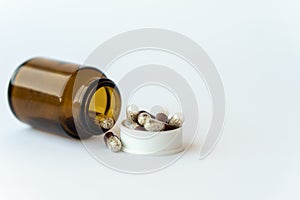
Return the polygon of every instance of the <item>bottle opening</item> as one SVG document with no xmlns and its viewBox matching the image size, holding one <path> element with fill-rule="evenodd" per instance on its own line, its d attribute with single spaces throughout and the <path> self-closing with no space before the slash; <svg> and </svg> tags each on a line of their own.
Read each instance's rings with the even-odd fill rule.
<svg viewBox="0 0 300 200">
<path fill-rule="evenodd" d="M 116 102 L 116 99 L 120 99 L 118 97 L 117 98 L 114 90 L 116 89 L 106 86 L 98 88 L 92 97 L 92 98 L 89 104 L 89 112 L 92 113 L 96 113 L 105 115 L 106 117 L 115 118 L 116 114 L 115 112 L 117 111 L 118 102 Z"/>
<path fill-rule="evenodd" d="M 88 90 L 83 100 L 85 105 L 82 113 L 85 119 L 85 129 L 89 129 L 92 135 L 98 135 L 102 134 L 106 132 L 114 126 L 119 116 L 121 107 L 121 97 L 119 91 L 114 82 L 108 79 L 103 79 L 103 78 L 94 82 L 90 85 Z"/>
</svg>

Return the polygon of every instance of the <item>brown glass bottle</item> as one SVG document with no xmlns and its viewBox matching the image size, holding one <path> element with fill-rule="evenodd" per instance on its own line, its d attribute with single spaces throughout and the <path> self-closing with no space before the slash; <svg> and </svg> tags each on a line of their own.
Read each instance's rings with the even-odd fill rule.
<svg viewBox="0 0 300 200">
<path fill-rule="evenodd" d="M 23 63 L 15 72 L 10 81 L 8 92 L 8 98 L 11 110 L 18 119 L 36 128 L 50 132 L 57 133 L 66 133 L 75 138 L 86 138 L 93 135 L 98 135 L 107 131 L 99 126 L 99 123 L 95 120 L 102 116 L 109 117 L 116 121 L 119 115 L 121 106 L 121 97 L 119 91 L 114 82 L 108 79 L 102 72 L 95 68 L 89 67 L 81 67 L 80 65 L 42 58 L 33 58 Z"/>
</svg>

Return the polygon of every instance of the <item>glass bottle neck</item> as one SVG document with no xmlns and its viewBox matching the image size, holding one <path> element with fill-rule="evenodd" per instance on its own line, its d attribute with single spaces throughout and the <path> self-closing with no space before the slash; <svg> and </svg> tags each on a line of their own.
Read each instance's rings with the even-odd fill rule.
<svg viewBox="0 0 300 200">
<path fill-rule="evenodd" d="M 121 105 L 121 97 L 119 91 L 114 82 L 106 78 L 99 78 L 91 81 L 87 84 L 81 86 L 75 93 L 73 97 L 73 112 L 74 122 L 76 127 L 77 133 L 80 138 L 84 138 L 93 135 L 99 135 L 104 133 L 109 130 L 102 127 L 100 123 L 102 117 L 107 117 L 112 119 L 115 123 L 120 113 Z"/>
</svg>

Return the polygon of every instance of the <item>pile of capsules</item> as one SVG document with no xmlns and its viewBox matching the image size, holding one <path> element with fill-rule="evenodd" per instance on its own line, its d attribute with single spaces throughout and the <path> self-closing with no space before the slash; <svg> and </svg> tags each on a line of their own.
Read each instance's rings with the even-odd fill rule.
<svg viewBox="0 0 300 200">
<path fill-rule="evenodd" d="M 123 125 L 128 128 L 131 129 L 143 131 L 152 131 L 150 132 L 165 131 L 172 130 L 180 127 L 183 125 L 184 119 L 183 114 L 179 113 L 175 113 L 170 118 L 169 116 L 168 110 L 160 106 L 156 106 L 151 109 L 151 113 L 143 110 L 139 110 L 136 105 L 129 105 L 126 109 L 126 120 L 124 120 Z M 122 148 L 122 143 L 119 137 L 112 132 L 107 132 L 104 136 L 104 141 L 106 145 L 111 151 L 116 152 L 120 151 Z"/>
<path fill-rule="evenodd" d="M 158 106 L 153 107 L 151 110 L 153 110 L 152 113 L 143 110 L 139 110 L 137 106 L 135 105 L 128 105 L 126 111 L 126 120 L 125 120 L 123 125 L 131 129 L 146 131 L 163 131 L 172 130 L 181 127 L 184 121 L 184 116 L 180 113 L 176 113 L 169 118 L 169 114 L 168 112 L 165 108 Z"/>
</svg>

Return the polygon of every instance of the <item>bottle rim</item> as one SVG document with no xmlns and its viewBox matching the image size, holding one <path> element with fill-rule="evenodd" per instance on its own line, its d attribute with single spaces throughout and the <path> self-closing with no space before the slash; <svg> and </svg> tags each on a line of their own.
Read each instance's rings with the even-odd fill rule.
<svg viewBox="0 0 300 200">
<path fill-rule="evenodd" d="M 120 103 L 119 108 L 117 108 L 115 118 L 114 120 L 117 121 L 120 113 L 121 105 L 121 97 L 120 92 L 116 84 L 112 80 L 105 78 L 100 78 L 92 81 L 88 84 L 81 87 L 76 93 L 73 100 L 73 113 L 74 121 L 78 136 L 83 139 L 89 136 L 95 135 L 99 135 L 103 134 L 109 130 L 103 129 L 99 126 L 98 127 L 92 119 L 91 121 L 91 112 L 89 108 L 92 98 L 99 89 L 105 87 L 109 87 L 113 89 L 116 95 L 114 95 L 115 101 Z M 95 118 L 97 113 L 93 113 Z"/>
</svg>

